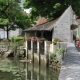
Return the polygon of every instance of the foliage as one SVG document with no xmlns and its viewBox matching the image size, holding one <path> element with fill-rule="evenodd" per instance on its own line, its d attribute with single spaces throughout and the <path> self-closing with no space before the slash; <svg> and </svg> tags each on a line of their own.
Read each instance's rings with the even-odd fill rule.
<svg viewBox="0 0 80 80">
<path fill-rule="evenodd" d="M 7 31 L 7 38 L 8 36 L 8 31 L 11 30 L 16 30 L 14 29 L 18 28 L 24 29 L 31 26 L 30 23 L 31 23 L 30 20 L 29 16 L 25 14 L 22 8 L 20 7 L 19 0 L 0 0 L 0 28 L 1 28 Z"/>
<path fill-rule="evenodd" d="M 23 46 L 24 41 L 24 37 L 22 36 L 15 36 L 11 38 L 12 43 L 13 42 L 12 46 L 12 50 L 15 51 L 19 46 Z"/>
<path fill-rule="evenodd" d="M 2 26 L 6 26 L 4 25 L 9 24 L 9 20 L 7 19 L 0 18 L 0 27 L 1 25 L 4 30 L 4 27 Z"/>
<path fill-rule="evenodd" d="M 67 7 L 71 5 L 75 13 L 80 17 L 80 8 L 79 10 L 80 6 L 80 0 L 25 0 L 24 7 L 27 8 L 31 8 L 31 12 L 30 10 L 31 14 L 30 14 L 32 19 L 33 19 L 39 16 L 48 17 L 50 20 L 53 19 L 60 17 L 61 15 L 65 10 L 66 8 L 67 10 Z"/>
<path fill-rule="evenodd" d="M 62 52 L 63 54 L 65 50 L 64 47 L 61 47 L 58 51 L 58 53 L 62 54 Z"/>
<path fill-rule="evenodd" d="M 50 53 L 50 59 L 54 59 L 56 56 L 56 54 L 54 53 Z"/>
<path fill-rule="evenodd" d="M 31 40 L 34 41 L 41 41 L 45 40 L 45 38 L 37 37 L 30 37 L 28 38 L 25 39 L 29 41 Z"/>
<path fill-rule="evenodd" d="M 53 43 L 56 44 L 57 42 L 61 42 L 62 40 L 58 38 L 54 38 Z"/>
<path fill-rule="evenodd" d="M 12 43 L 13 42 L 17 42 L 23 40 L 24 42 L 24 37 L 22 36 L 15 36 L 11 38 Z"/>
<path fill-rule="evenodd" d="M 3 80 L 26 80 L 24 79 L 25 75 L 24 77 L 25 72 L 23 66 L 23 64 L 20 64 L 18 60 L 19 59 L 13 59 L 15 60 L 7 58 L 3 58 L 1 59 L 0 57 L 0 79 Z M 24 74 L 23 75 L 23 73 L 24 73 Z M 5 75 L 4 76 L 4 74 L 5 74 Z"/>
<path fill-rule="evenodd" d="M 23 46 L 23 42 L 24 43 L 21 39 L 21 41 L 15 42 L 12 44 L 12 51 L 15 51 L 19 48 L 17 47 Z"/>
<path fill-rule="evenodd" d="M 38 39 L 42 41 L 46 39 L 44 38 L 39 37 Z"/>
</svg>

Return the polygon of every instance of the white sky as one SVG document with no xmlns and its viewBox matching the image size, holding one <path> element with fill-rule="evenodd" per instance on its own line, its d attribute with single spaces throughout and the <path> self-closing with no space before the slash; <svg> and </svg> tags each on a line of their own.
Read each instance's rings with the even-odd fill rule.
<svg viewBox="0 0 80 80">
<path fill-rule="evenodd" d="M 21 0 L 20 5 L 23 9 L 23 4 L 25 0 Z M 25 13 L 30 13 L 30 9 L 25 9 L 23 10 L 27 12 Z"/>
<path fill-rule="evenodd" d="M 30 9 L 25 9 L 23 10 L 27 12 L 25 13 L 30 13 Z"/>
</svg>

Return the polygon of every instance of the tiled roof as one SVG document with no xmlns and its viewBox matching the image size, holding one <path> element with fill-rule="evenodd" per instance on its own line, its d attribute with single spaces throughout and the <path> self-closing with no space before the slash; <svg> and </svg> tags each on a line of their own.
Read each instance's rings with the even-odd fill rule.
<svg viewBox="0 0 80 80">
<path fill-rule="evenodd" d="M 58 19 L 55 20 L 41 24 L 34 27 L 30 27 L 30 28 L 23 30 L 26 31 L 51 31 L 53 29 L 54 25 Z"/>
<path fill-rule="evenodd" d="M 48 20 L 44 17 L 39 17 L 38 22 L 37 20 L 37 25 L 39 25 L 44 23 Z"/>
</svg>

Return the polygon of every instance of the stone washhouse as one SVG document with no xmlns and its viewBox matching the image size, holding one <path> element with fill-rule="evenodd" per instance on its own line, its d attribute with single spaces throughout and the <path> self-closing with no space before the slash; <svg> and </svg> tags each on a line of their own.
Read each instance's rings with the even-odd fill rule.
<svg viewBox="0 0 80 80">
<path fill-rule="evenodd" d="M 75 26 L 71 26 L 73 23 L 75 19 L 76 22 L 75 16 L 74 18 L 74 13 L 71 6 L 69 6 L 60 17 L 52 21 L 43 23 L 44 24 L 37 25 L 33 27 L 31 27 L 27 29 L 24 30 L 25 34 L 25 39 L 28 37 L 32 37 L 32 36 L 36 37 L 40 37 L 45 38 L 44 42 L 40 44 L 40 42 L 36 41 L 38 42 L 31 41 L 33 40 L 29 41 L 27 39 L 25 44 L 26 54 L 27 58 L 33 60 L 34 62 L 38 62 L 40 64 L 47 65 L 49 60 L 49 54 L 50 52 L 54 52 L 54 46 L 52 40 L 53 42 L 54 38 L 58 38 L 62 40 L 63 42 L 60 43 L 67 42 L 75 43 L 74 42 L 73 37 L 74 33 L 73 35 L 74 28 L 75 30 L 78 26 L 76 24 L 76 28 Z M 61 46 L 65 47 L 64 45 Z"/>
</svg>

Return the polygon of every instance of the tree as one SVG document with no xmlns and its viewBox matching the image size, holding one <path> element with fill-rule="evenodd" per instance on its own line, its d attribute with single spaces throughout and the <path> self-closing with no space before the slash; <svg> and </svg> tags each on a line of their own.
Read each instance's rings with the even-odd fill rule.
<svg viewBox="0 0 80 80">
<path fill-rule="evenodd" d="M 71 5 L 75 13 L 80 17 L 80 8 L 79 10 L 80 6 L 80 0 L 25 0 L 24 7 L 27 8 L 31 8 L 31 18 L 33 19 L 37 17 L 38 16 L 48 17 L 50 19 L 54 19 L 60 16 L 64 11 L 67 7 Z"/>
<path fill-rule="evenodd" d="M 31 22 L 30 24 L 30 19 L 29 18 L 24 12 L 22 8 L 20 7 L 19 0 L 0 0 L 0 28 L 1 28 L 7 31 L 7 38 L 9 38 L 8 33 L 10 30 L 15 30 L 17 28 L 25 29 L 25 28 L 30 26 Z"/>
</svg>

